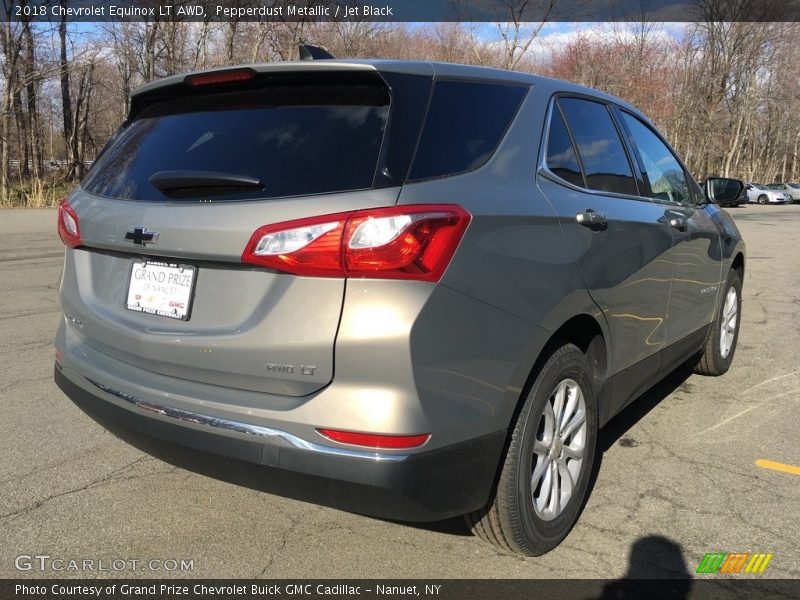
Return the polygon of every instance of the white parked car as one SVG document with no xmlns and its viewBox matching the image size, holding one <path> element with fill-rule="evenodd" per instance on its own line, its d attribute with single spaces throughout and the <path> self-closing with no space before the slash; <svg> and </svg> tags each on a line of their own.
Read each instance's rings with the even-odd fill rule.
<svg viewBox="0 0 800 600">
<path fill-rule="evenodd" d="M 788 193 L 778 190 L 772 190 L 761 184 L 750 182 L 745 182 L 745 189 L 747 194 L 748 202 L 752 203 L 767 204 L 775 204 L 792 203 L 792 198 Z"/>
<path fill-rule="evenodd" d="M 777 190 L 782 191 L 789 194 L 792 202 L 800 203 L 800 183 L 790 183 L 773 183 L 768 185 L 767 187 L 772 190 Z"/>
</svg>

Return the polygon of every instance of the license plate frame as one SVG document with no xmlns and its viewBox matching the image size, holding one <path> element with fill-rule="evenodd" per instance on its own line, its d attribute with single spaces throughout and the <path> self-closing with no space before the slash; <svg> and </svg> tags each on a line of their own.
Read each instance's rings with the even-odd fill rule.
<svg viewBox="0 0 800 600">
<path fill-rule="evenodd" d="M 197 267 L 193 265 L 163 261 L 138 258 L 132 261 L 128 279 L 127 297 L 124 306 L 129 311 L 159 316 L 175 320 L 188 321 L 191 316 L 198 271 Z M 171 293 L 164 289 L 153 289 L 147 303 L 142 303 L 148 285 L 169 286 L 178 289 Z M 135 274 L 140 270 L 145 270 L 151 266 L 151 272 L 156 273 L 153 280 L 136 279 Z M 175 275 L 178 279 L 170 283 L 170 275 Z M 187 283 L 182 283 L 187 274 L 190 279 Z M 163 280 L 159 277 L 159 272 L 164 274 Z M 170 306 L 170 301 L 178 304 Z"/>
</svg>

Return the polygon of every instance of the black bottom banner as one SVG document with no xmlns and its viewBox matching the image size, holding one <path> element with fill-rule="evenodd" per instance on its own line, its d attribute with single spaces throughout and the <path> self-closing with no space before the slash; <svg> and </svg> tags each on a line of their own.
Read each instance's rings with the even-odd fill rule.
<svg viewBox="0 0 800 600">
<path fill-rule="evenodd" d="M 0 580 L 0 599 L 61 600 L 82 600 L 87 599 L 114 600 L 134 598 L 138 600 L 194 600 L 216 598 L 249 600 L 290 599 L 410 600 L 418 598 L 426 600 L 463 600 L 480 599 L 503 600 L 616 600 L 638 599 L 660 600 L 757 598 L 767 600 L 800 597 L 800 580 L 707 578 L 703 579 L 605 580 L 346 580 L 74 580 Z"/>
</svg>

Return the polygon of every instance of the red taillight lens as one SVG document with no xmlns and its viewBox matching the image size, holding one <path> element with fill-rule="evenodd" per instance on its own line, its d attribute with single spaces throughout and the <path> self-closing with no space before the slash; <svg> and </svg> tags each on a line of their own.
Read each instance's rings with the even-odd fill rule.
<svg viewBox="0 0 800 600">
<path fill-rule="evenodd" d="M 65 197 L 61 202 L 58 209 L 58 232 L 64 244 L 70 248 L 74 248 L 81 245 L 80 230 L 78 216 Z"/>
<path fill-rule="evenodd" d="M 253 79 L 256 72 L 248 68 L 236 69 L 209 73 L 205 73 L 194 75 L 190 75 L 185 78 L 184 82 L 194 87 L 245 81 Z"/>
<path fill-rule="evenodd" d="M 318 432 L 329 439 L 342 443 L 377 449 L 407 449 L 419 447 L 426 443 L 430 437 L 430 434 L 405 435 L 387 435 L 334 430 L 328 429 L 317 429 Z"/>
<path fill-rule="evenodd" d="M 455 251 L 471 218 L 468 212 L 455 205 L 415 205 L 375 209 L 328 215 L 262 227 L 255 232 L 243 253 L 241 261 L 303 276 L 360 277 L 422 280 L 435 282 L 440 279 Z"/>
<path fill-rule="evenodd" d="M 242 262 L 273 268 L 280 271 L 301 275 L 312 276 L 342 277 L 345 275 L 340 258 L 342 236 L 349 213 L 342 213 L 304 219 L 259 228 L 253 235 L 242 257 Z"/>
</svg>

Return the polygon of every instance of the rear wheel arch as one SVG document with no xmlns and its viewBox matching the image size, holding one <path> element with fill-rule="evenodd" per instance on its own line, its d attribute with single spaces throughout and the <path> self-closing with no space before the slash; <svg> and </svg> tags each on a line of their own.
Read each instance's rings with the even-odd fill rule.
<svg viewBox="0 0 800 600">
<path fill-rule="evenodd" d="M 465 516 L 471 531 L 483 540 L 503 550 L 529 556 L 539 555 L 555 547 L 569 532 L 583 508 L 593 467 L 598 426 L 596 372 L 604 362 L 605 354 L 604 338 L 598 324 L 589 316 L 589 321 L 579 318 L 571 319 L 555 332 L 543 349 L 520 396 L 519 402 L 509 426 L 507 441 L 500 459 L 493 488 L 486 506 Z M 522 480 L 536 476 L 536 470 L 530 473 L 530 450 L 536 446 L 532 436 L 538 437 L 541 425 L 541 407 L 554 383 L 563 377 L 580 391 L 582 386 L 586 404 L 584 410 L 586 444 L 579 473 L 569 477 L 571 494 L 566 498 L 569 503 L 545 523 L 541 515 L 532 519 L 528 501 L 534 493 L 534 484 Z M 547 452 L 548 457 L 570 444 L 570 433 L 564 433 Z M 558 436 L 559 424 L 555 420 L 556 431 L 550 436 Z M 557 458 L 550 458 L 554 469 Z M 559 494 L 559 484 L 553 489 Z M 574 500 L 569 500 L 574 491 Z"/>
<path fill-rule="evenodd" d="M 582 350 L 589 360 L 593 370 L 595 390 L 599 391 L 600 387 L 607 377 L 608 359 L 609 352 L 607 346 L 608 340 L 597 320 L 588 314 L 580 314 L 570 319 L 555 331 L 546 345 L 542 354 L 545 358 L 557 348 L 569 343 L 573 344 Z"/>
<path fill-rule="evenodd" d="M 592 380 L 601 418 L 600 423 L 604 422 L 602 418 L 605 408 L 601 391 L 607 377 L 609 351 L 608 346 L 608 337 L 597 320 L 586 312 L 572 316 L 552 333 L 539 352 L 529 370 L 526 380 L 518 397 L 508 424 L 508 434 L 498 466 L 498 473 L 509 447 L 511 435 L 530 390 L 544 365 L 557 349 L 569 344 L 577 346 L 586 356 L 592 368 Z"/>
</svg>

